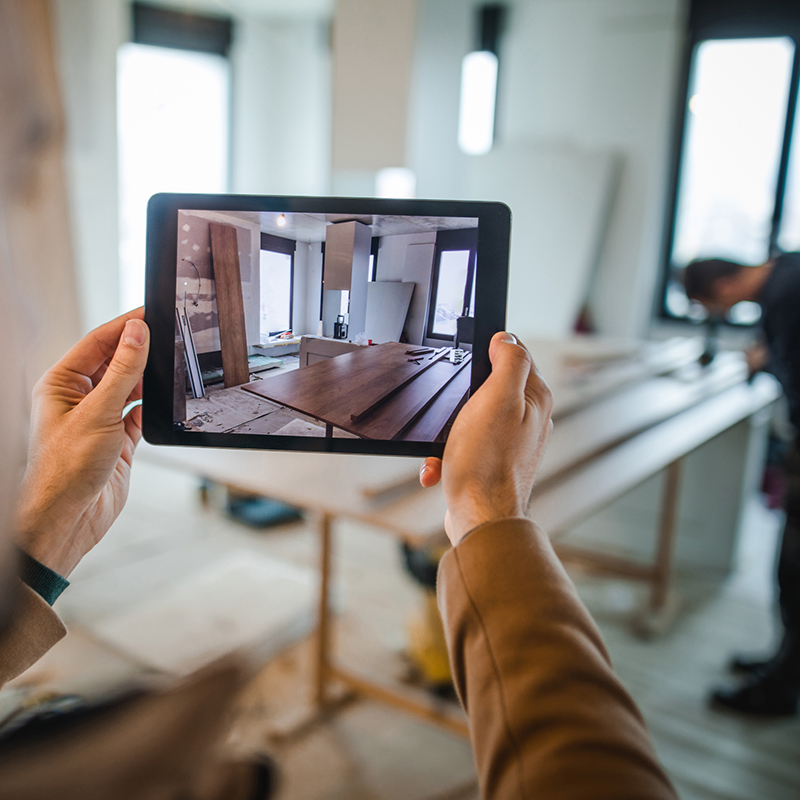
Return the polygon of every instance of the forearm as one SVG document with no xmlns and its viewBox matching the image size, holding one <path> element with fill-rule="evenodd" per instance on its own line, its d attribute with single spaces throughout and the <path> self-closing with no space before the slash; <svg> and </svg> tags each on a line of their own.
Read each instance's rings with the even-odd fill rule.
<svg viewBox="0 0 800 800">
<path fill-rule="evenodd" d="M 443 558 L 439 573 L 439 597 L 457 690 L 468 713 L 482 793 L 486 798 L 533 797 L 631 797 L 674 798 L 674 792 L 658 762 L 638 708 L 613 673 L 602 639 L 543 533 L 527 519 L 506 519 L 477 528 Z"/>
</svg>

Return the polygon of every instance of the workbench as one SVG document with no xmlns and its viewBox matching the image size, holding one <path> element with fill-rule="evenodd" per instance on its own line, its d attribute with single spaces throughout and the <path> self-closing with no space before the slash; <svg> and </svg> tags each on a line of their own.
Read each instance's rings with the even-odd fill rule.
<svg viewBox="0 0 800 800">
<path fill-rule="evenodd" d="M 601 574 L 643 583 L 651 589 L 647 608 L 651 632 L 659 629 L 659 618 L 666 613 L 675 544 L 681 528 L 681 502 L 687 494 L 699 494 L 705 505 L 724 504 L 725 512 L 716 514 L 716 528 L 709 526 L 708 537 L 718 539 L 716 562 L 729 563 L 743 504 L 753 488 L 762 454 L 769 410 L 781 391 L 775 379 L 763 374 L 750 383 L 741 353 L 722 353 L 705 369 L 696 364 L 703 345 L 699 340 L 678 339 L 663 343 L 647 343 L 629 355 L 575 371 L 558 349 L 563 343 L 528 343 L 554 391 L 554 429 L 531 500 L 528 514 L 550 534 L 562 559 Z M 236 490 L 272 498 L 305 510 L 318 519 L 320 588 L 313 683 L 315 700 L 320 710 L 329 706 L 332 682 L 343 684 L 358 694 L 385 702 L 461 734 L 468 732 L 464 718 L 434 702 L 419 702 L 344 668 L 331 652 L 331 604 L 332 539 L 335 519 L 359 520 L 416 547 L 442 538 L 445 502 L 440 487 L 423 491 L 418 485 L 418 460 L 334 454 L 155 447 L 143 444 L 138 456 L 193 473 Z M 559 543 L 559 536 L 655 475 L 665 474 L 654 557 L 649 561 Z M 703 482 L 707 447 L 716 459 L 722 442 L 727 463 L 718 471 L 727 481 L 712 492 Z M 698 458 L 700 479 L 681 487 L 681 474 Z"/>
</svg>

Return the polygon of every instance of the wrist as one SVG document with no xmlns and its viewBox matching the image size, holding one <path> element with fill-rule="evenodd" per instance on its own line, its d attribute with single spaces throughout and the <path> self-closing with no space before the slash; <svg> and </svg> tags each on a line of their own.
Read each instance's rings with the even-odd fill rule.
<svg viewBox="0 0 800 800">
<path fill-rule="evenodd" d="M 77 543 L 82 537 L 75 534 L 79 523 L 61 510 L 51 507 L 32 512 L 23 510 L 18 514 L 15 539 L 18 547 L 41 564 L 65 578 L 74 570 L 82 557 Z"/>
<path fill-rule="evenodd" d="M 69 586 L 69 582 L 64 577 L 29 555 L 25 550 L 19 549 L 19 578 L 51 606 L 64 590 Z"/>
<path fill-rule="evenodd" d="M 499 506 L 479 505 L 462 505 L 458 508 L 456 504 L 448 510 L 449 519 L 446 528 L 446 532 L 453 546 L 458 545 L 469 532 L 483 525 L 503 519 L 525 517 L 524 510 L 516 505 Z"/>
</svg>

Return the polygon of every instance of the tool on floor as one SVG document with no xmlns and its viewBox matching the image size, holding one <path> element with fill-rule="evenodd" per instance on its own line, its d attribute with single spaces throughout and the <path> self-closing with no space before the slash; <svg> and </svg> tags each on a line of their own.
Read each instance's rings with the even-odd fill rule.
<svg viewBox="0 0 800 800">
<path fill-rule="evenodd" d="M 184 298 L 184 309 L 176 308 L 176 317 L 178 326 L 183 343 L 186 366 L 192 392 L 194 398 L 206 397 L 202 378 L 202 374 L 198 359 L 188 315 L 185 305 L 185 296 Z"/>
<path fill-rule="evenodd" d="M 435 587 L 439 561 L 447 548 L 442 546 L 414 548 L 403 542 L 401 546 L 404 564 L 408 572 L 422 588 L 424 594 L 422 606 L 407 622 L 407 631 L 409 639 L 405 654 L 412 669 L 421 684 L 437 695 L 448 696 L 453 692 L 452 681 L 443 625 L 437 603 Z"/>
</svg>

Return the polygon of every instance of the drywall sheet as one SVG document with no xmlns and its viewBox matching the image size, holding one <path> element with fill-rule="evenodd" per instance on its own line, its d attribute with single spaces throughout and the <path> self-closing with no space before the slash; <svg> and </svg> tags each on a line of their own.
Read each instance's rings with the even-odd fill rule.
<svg viewBox="0 0 800 800">
<path fill-rule="evenodd" d="M 536 142 L 519 142 L 499 145 L 488 155 L 471 158 L 468 165 L 468 195 L 473 199 L 502 201 L 511 207 L 513 215 L 507 327 L 523 336 L 563 336 L 570 333 L 585 297 L 604 234 L 616 161 L 610 153 L 588 151 L 567 145 Z"/>
<path fill-rule="evenodd" d="M 226 388 L 243 384 L 249 382 L 249 369 L 244 309 L 236 227 L 215 223 L 209 225 L 219 327 L 224 378 Z"/>
<path fill-rule="evenodd" d="M 415 283 L 415 288 L 412 298 L 404 330 L 407 341 L 422 344 L 424 338 L 435 246 L 435 242 L 419 242 L 409 244 L 406 250 L 404 270 L 404 278 Z"/>
<path fill-rule="evenodd" d="M 376 343 L 393 342 L 399 342 L 405 324 L 410 302 L 416 284 L 412 282 L 390 282 L 376 281 L 368 283 L 367 288 L 366 326 L 365 331 L 367 338 Z"/>
</svg>

